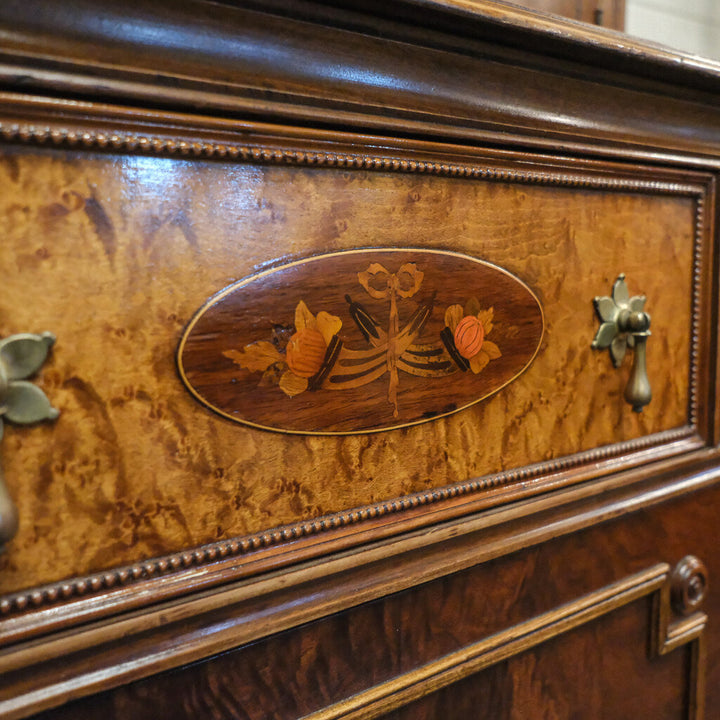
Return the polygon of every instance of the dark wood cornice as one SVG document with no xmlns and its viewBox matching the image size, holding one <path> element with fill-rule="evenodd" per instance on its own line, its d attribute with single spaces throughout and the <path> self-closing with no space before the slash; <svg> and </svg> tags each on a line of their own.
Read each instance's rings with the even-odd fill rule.
<svg viewBox="0 0 720 720">
<path fill-rule="evenodd" d="M 385 7 L 380 3 L 210 2 L 103 3 L 102 8 L 86 0 L 72 0 L 61 5 L 45 0 L 30 4 L 9 0 L 0 9 L 0 87 L 11 92 L 117 103 L 129 107 L 179 110 L 337 130 L 385 132 L 398 136 L 447 138 L 462 137 L 509 147 L 551 141 L 559 148 L 594 142 L 596 154 L 606 147 L 662 149 L 720 157 L 720 113 L 710 94 L 720 88 L 720 65 L 650 45 L 624 35 L 571 22 L 559 22 L 512 6 L 486 2 L 434 2 L 407 0 Z M 693 133 L 687 133 L 688 113 L 693 117 Z"/>
</svg>

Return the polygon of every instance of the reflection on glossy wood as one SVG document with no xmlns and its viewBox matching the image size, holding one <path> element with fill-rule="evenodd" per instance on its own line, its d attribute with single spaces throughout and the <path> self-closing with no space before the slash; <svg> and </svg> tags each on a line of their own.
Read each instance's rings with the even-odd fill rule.
<svg viewBox="0 0 720 720">
<path fill-rule="evenodd" d="M 674 718 L 701 713 L 703 638 L 707 638 L 708 707 L 720 708 L 717 516 L 719 500 L 717 204 L 720 75 L 712 64 L 598 30 L 483 0 L 193 0 L 135 3 L 37 0 L 0 3 L 0 218 L 2 222 L 0 335 L 53 328 L 63 343 L 37 381 L 63 412 L 57 425 L 6 436 L 7 471 L 22 516 L 20 533 L 0 562 L 0 592 L 26 589 L 0 597 L 0 713 L 9 718 L 46 711 L 46 718 L 296 718 L 416 677 L 417 672 L 499 639 L 518 653 L 440 690 L 426 677 L 428 694 L 390 712 L 416 718 L 534 715 Z M 371 435 L 310 437 L 263 432 L 206 412 L 182 387 L 172 360 L 185 326 L 216 290 L 304 258 L 360 247 L 451 251 L 488 260 L 531 286 L 546 311 L 546 333 L 533 366 L 494 397 L 436 421 Z M 648 366 L 656 397 L 640 418 L 620 398 L 625 378 L 592 352 L 593 296 L 604 293 L 618 272 L 626 272 L 654 315 Z M 388 335 L 379 399 L 400 417 L 414 381 L 390 346 L 416 311 L 419 323 L 429 307 L 422 288 L 402 302 L 386 282 L 378 313 L 351 291 L 343 326 Z M 496 315 L 451 301 L 437 329 L 448 355 L 482 379 L 512 355 L 504 338 L 493 351 Z M 654 604 L 638 597 L 560 635 L 561 625 L 589 597 L 677 564 L 672 610 L 664 583 Z M 283 388 L 303 403 L 325 360 L 327 323 L 301 311 Z M 524 629 L 545 618 L 546 641 L 531 647 Z"/>
<path fill-rule="evenodd" d="M 196 717 L 200 709 L 213 719 L 276 717 L 289 720 L 346 700 L 353 703 L 358 692 L 446 658 L 486 639 L 491 645 L 505 630 L 512 642 L 526 622 L 571 608 L 581 596 L 622 585 L 631 577 L 642 578 L 658 557 L 676 558 L 691 544 L 706 561 L 710 580 L 720 568 L 713 533 L 697 533 L 697 527 L 711 528 L 720 488 L 716 483 L 690 495 L 655 504 L 650 486 L 642 513 L 631 513 L 552 539 L 553 525 L 580 522 L 583 507 L 599 511 L 601 504 L 592 500 L 489 529 L 461 547 L 477 556 L 493 541 L 499 554 L 491 560 L 359 606 L 194 665 L 166 673 L 40 715 L 45 720 L 136 717 L 145 720 L 165 711 L 180 719 Z M 695 688 L 701 689 L 681 645 L 694 651 L 700 625 L 670 611 L 670 586 L 653 574 L 649 584 L 635 586 L 636 595 L 617 596 L 615 609 L 562 634 L 563 626 L 550 627 L 547 641 L 495 664 L 397 711 L 399 718 L 459 717 L 474 702 L 496 702 L 501 716 L 511 718 L 518 707 L 531 716 L 531 708 L 554 707 L 558 717 L 622 717 L 625 708 L 642 717 L 644 707 L 655 717 L 695 718 L 690 702 Z M 423 559 L 440 563 L 460 556 L 457 536 L 431 555 L 431 548 L 419 549 L 415 560 L 406 556 L 399 572 L 397 559 L 355 570 L 346 578 L 348 590 L 375 581 L 382 584 L 402 573 L 416 573 Z M 546 521 L 543 542 L 518 552 L 506 552 L 523 530 Z M 720 703 L 720 667 L 711 655 L 707 669 L 708 710 Z M 711 583 L 700 612 L 712 618 L 720 608 L 720 592 Z M 653 615 L 653 603 L 642 592 L 660 590 L 664 616 Z M 710 647 L 719 640 L 720 630 L 710 621 L 704 631 Z M 610 516 L 620 504 L 617 490 L 606 497 Z M 164 649 L 173 634 L 172 627 L 155 635 Z M 268 603 L 258 597 L 258 606 L 267 611 Z M 148 652 L 157 649 L 148 637 Z M 323 596 L 323 585 L 312 585 Z"/>
<path fill-rule="evenodd" d="M 34 519 L 21 527 L 11 553 L 0 558 L 0 586 L 7 591 L 408 494 L 681 426 L 687 423 L 688 391 L 695 201 L 685 194 L 607 191 L 599 178 L 597 188 L 553 187 L 404 174 L 203 163 L 141 157 L 83 157 L 13 149 L 5 153 L 0 211 L 11 220 L 2 247 L 3 262 L 11 268 L 0 303 L 6 335 L 18 327 L 50 327 L 65 340 L 40 380 L 63 413 L 56 426 L 6 438 L 6 476 L 26 478 L 11 488 L 22 517 Z M 546 334 L 539 356 L 522 378 L 488 401 L 441 420 L 396 432 L 390 445 L 384 435 L 325 438 L 283 437 L 231 424 L 201 409 L 178 380 L 173 359 L 182 329 L 213 290 L 248 276 L 274 258 L 368 245 L 393 248 L 399 244 L 476 254 L 508 270 L 535 290 L 545 310 Z M 655 342 L 649 358 L 650 382 L 659 388 L 656 405 L 637 418 L 621 400 L 624 379 L 590 350 L 594 324 L 591 298 L 606 288 L 623 267 L 652 304 Z"/>
</svg>

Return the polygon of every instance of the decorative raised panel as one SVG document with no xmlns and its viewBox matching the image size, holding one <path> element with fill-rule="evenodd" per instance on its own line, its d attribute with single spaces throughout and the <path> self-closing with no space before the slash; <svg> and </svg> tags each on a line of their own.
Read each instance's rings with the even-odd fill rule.
<svg viewBox="0 0 720 720">
<path fill-rule="evenodd" d="M 2 627 L 3 651 L 0 655 L 0 673 L 23 680 L 23 693 L 0 692 L 0 711 L 13 711 L 18 718 L 46 707 L 230 650 L 286 629 L 476 566 L 552 539 L 572 543 L 572 534 L 593 525 L 596 538 L 618 529 L 622 538 L 634 532 L 632 514 L 620 519 L 627 507 L 663 513 L 673 504 L 666 502 L 703 488 L 716 492 L 717 472 L 702 472 L 695 476 L 633 489 L 632 483 L 602 481 L 601 503 L 591 499 L 586 487 L 575 487 L 559 494 L 567 495 L 566 506 L 558 506 L 542 498 L 534 498 L 525 509 L 513 506 L 436 527 L 431 534 L 423 530 L 354 552 L 334 554 L 321 560 L 233 583 L 229 572 L 222 576 L 222 586 L 208 592 L 209 572 L 196 569 L 185 574 L 193 592 L 173 598 L 173 587 L 181 578 L 151 578 L 136 597 L 105 593 L 106 608 L 87 600 L 42 612 L 36 617 L 7 618 Z M 645 597 L 662 584 L 655 608 L 664 612 L 653 621 L 654 652 L 668 652 L 691 639 L 704 628 L 705 616 L 698 612 L 685 622 L 674 617 L 670 604 L 670 567 L 662 563 L 556 608 L 556 619 L 565 618 L 604 599 L 633 601 L 625 590 Z M 152 607 L 142 608 L 142 597 L 152 598 Z M 550 615 L 534 618 L 531 622 L 550 620 Z M 34 636 L 42 629 L 42 643 Z M 400 562 L 407 572 L 396 572 Z M 111 620 L 101 620 L 110 612 Z"/>
<path fill-rule="evenodd" d="M 260 493 L 235 513 L 228 499 L 236 488 L 269 488 L 277 475 L 317 471 L 298 451 L 305 439 L 256 434 L 258 454 L 243 467 L 227 462 L 231 450 L 211 463 L 183 464 L 185 445 L 160 442 L 145 432 L 159 425 L 175 431 L 170 415 L 195 430 L 212 449 L 232 447 L 233 437 L 254 432 L 222 421 L 192 404 L 172 371 L 172 354 L 183 324 L 215 289 L 273 264 L 362 244 L 297 232 L 298 243 L 270 237 L 264 253 L 262 233 L 213 233 L 219 207 L 198 235 L 196 260 L 220 238 L 232 238 L 253 256 L 228 253 L 213 267 L 196 268 L 197 286 L 184 287 L 172 273 L 154 279 L 153 288 L 170 288 L 189 302 L 179 313 L 137 313 L 143 328 L 168 330 L 157 344 L 142 401 L 130 385 L 112 394 L 108 426 L 118 419 L 129 432 L 121 436 L 105 433 L 113 453 L 81 490 L 86 504 L 74 518 L 93 518 L 100 505 L 92 490 L 112 486 L 115 467 L 130 478 L 105 505 L 115 509 L 114 531 L 132 515 L 123 508 L 123 497 L 135 499 L 160 478 L 172 502 L 182 488 L 186 504 L 176 512 L 195 523 L 177 531 L 104 536 L 102 517 L 76 533 L 74 526 L 40 514 L 35 530 L 51 553 L 35 550 L 31 531 L 17 541 L 5 587 L 13 593 L 0 598 L 4 698 L 33 711 L 197 661 L 486 561 L 486 570 L 510 563 L 513 555 L 546 541 L 538 553 L 545 560 L 561 535 L 600 525 L 594 530 L 596 548 L 634 548 L 631 557 L 619 552 L 582 574 L 580 565 L 555 588 L 563 597 L 548 597 L 542 571 L 534 590 L 554 605 L 580 599 L 521 625 L 522 639 L 510 649 L 518 652 L 629 602 L 636 619 L 652 595 L 659 611 L 654 621 L 655 653 L 665 653 L 690 643 L 672 659 L 692 657 L 691 708 L 699 716 L 704 615 L 698 612 L 708 576 L 694 561 L 687 559 L 674 573 L 662 564 L 583 597 L 578 597 L 660 558 L 681 556 L 682 519 L 665 524 L 664 547 L 635 511 L 717 482 L 717 323 L 710 310 L 717 305 L 715 180 L 718 165 L 717 113 L 709 95 L 719 87 L 717 73 L 701 62 L 697 70 L 669 69 L 679 58 L 633 44 L 611 48 L 612 42 L 584 33 L 541 33 L 538 23 L 496 32 L 520 17 L 480 0 L 480 18 L 459 1 L 400 0 L 401 15 L 377 3 L 228 3 L 238 19 L 251 7 L 267 14 L 258 17 L 258 38 L 281 42 L 285 53 L 297 47 L 299 38 L 315 59 L 376 47 L 380 52 L 355 52 L 362 69 L 382 69 L 333 81 L 330 62 L 283 64 L 263 53 L 245 63 L 213 46 L 213 12 L 198 21 L 192 36 L 203 44 L 191 58 L 168 48 L 158 63 L 159 38 L 147 40 L 148 53 L 133 53 L 134 41 L 108 47 L 101 63 L 77 50 L 85 46 L 96 12 L 80 13 L 82 21 L 58 10 L 61 26 L 48 29 L 48 44 L 32 42 L 37 27 L 32 11 L 16 7 L 26 25 L 6 22 L 0 142 L 21 177 L 41 178 L 33 166 L 65 162 L 86 173 L 95 188 L 92 167 L 101 167 L 110 192 L 97 194 L 117 224 L 115 163 L 182 166 L 198 176 L 217 179 L 247 162 L 247 172 L 289 182 L 303 177 L 348 177 L 372 188 L 382 183 L 459 188 L 466 211 L 486 204 L 469 197 L 479 187 L 478 198 L 506 191 L 552 200 L 572 196 L 572 206 L 590 207 L 601 194 L 611 221 L 582 239 L 587 248 L 597 239 L 610 243 L 624 211 L 630 214 L 626 248 L 639 246 L 644 234 L 635 214 L 664 206 L 680 239 L 662 248 L 664 262 L 678 254 L 682 332 L 667 332 L 674 372 L 664 421 L 605 426 L 606 432 L 573 434 L 581 421 L 561 422 L 551 441 L 514 454 L 471 453 L 483 443 L 481 423 L 465 423 L 465 417 L 396 433 L 409 436 L 399 458 L 434 430 L 481 428 L 447 460 L 472 458 L 441 476 L 451 463 L 409 469 L 395 484 L 381 483 L 397 473 L 386 463 L 372 477 L 372 495 L 339 465 L 305 487 L 323 486 L 329 501 L 297 508 L 272 508 Z M 147 224 L 128 221 L 138 206 L 128 195 L 123 233 L 106 253 L 115 272 L 127 269 L 124 250 L 139 249 Z M 85 475 L 57 464 L 57 452 L 42 466 L 44 487 L 69 495 Z M 213 4 L 191 2 L 178 11 L 167 1 L 149 12 L 174 21 L 157 25 L 190 31 L 193 11 Z M 454 656 L 457 669 L 500 658 L 501 648 L 469 646 L 464 657 Z M 483 255 L 482 231 L 442 239 L 443 247 Z M 561 363 L 544 372 L 544 406 L 555 411 L 554 388 L 564 387 Z M 504 427 L 496 412 L 503 398 L 469 410 L 465 415 L 492 420 L 486 427 Z M 108 359 L 121 353 L 105 353 L 124 328 L 125 303 L 97 356 Z M 48 373 L 48 383 L 60 388 L 69 366 L 82 382 L 85 365 L 71 362 Z M 450 667 L 436 665 L 418 679 L 432 692 L 434 681 L 446 682 Z M 26 510 L 44 496 L 42 482 L 20 486 Z M 241 44 L 255 29 L 239 22 L 220 28 Z M 226 491 L 215 507 L 200 508 L 204 488 Z M 270 443 L 288 444 L 287 472 L 268 460 L 279 456 Z M 262 19 L 286 14 L 284 34 L 262 27 Z M 529 418 L 540 403 L 510 403 L 505 415 L 523 412 Z M 402 89 L 387 49 L 393 44 L 402 60 Z M 374 703 L 403 694 L 402 685 L 364 699 Z M 92 217 L 72 216 L 94 244 Z M 133 340 L 127 367 L 146 366 Z M 396 240 L 368 232 L 363 244 L 388 244 Z M 309 443 L 351 443 L 355 438 L 312 438 Z M 194 266 L 173 249 L 168 265 Z M 562 262 L 572 268 L 572 232 Z M 56 446 L 71 447 L 69 434 L 53 436 Z M 643 276 L 644 257 L 628 253 Z M 137 509 L 142 523 L 153 518 L 153 510 Z M 452 649 L 478 639 L 471 630 Z M 164 259 L 155 265 L 138 260 L 139 269 L 163 267 Z M 65 512 L 49 493 L 47 508 Z M 412 20 L 412 12 L 425 5 L 423 20 Z M 156 509 L 167 528 L 167 504 Z M 527 617 L 500 620 L 502 629 Z M 165 185 L 156 196 L 171 205 Z M 117 22 L 97 27 L 116 34 Z M 165 447 L 167 462 L 152 464 Z M 539 612 L 528 592 L 528 612 Z M 594 264 L 580 253 L 578 267 Z M 49 204 L 58 176 L 50 179 Z M 422 663 L 440 656 L 433 648 Z M 608 535 L 622 525 L 625 535 Z M 511 582 L 498 584 L 498 597 Z"/>
<path fill-rule="evenodd" d="M 572 602 L 456 651 L 333 705 L 304 716 L 302 720 L 373 720 L 434 692 L 458 682 L 495 664 L 513 657 L 644 597 L 652 597 L 655 610 L 650 625 L 652 654 L 666 654 L 686 645 L 690 646 L 691 664 L 686 683 L 688 703 L 685 720 L 701 720 L 703 716 L 703 693 L 705 670 L 705 655 L 703 649 L 703 634 L 708 617 L 700 611 L 678 622 L 670 619 L 672 571 L 668 564 L 659 564 Z"/>
</svg>

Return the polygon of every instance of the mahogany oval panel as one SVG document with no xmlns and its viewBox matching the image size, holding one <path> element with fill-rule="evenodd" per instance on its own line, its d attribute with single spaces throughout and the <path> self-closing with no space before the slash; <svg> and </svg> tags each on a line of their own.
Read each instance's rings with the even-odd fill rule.
<svg viewBox="0 0 720 720">
<path fill-rule="evenodd" d="M 341 434 L 375 432 L 429 421 L 466 408 L 503 388 L 526 370 L 540 347 L 544 326 L 542 307 L 533 292 L 520 280 L 497 266 L 458 253 L 418 249 L 362 249 L 308 258 L 257 274 L 226 288 L 206 303 L 189 323 L 178 348 L 178 371 L 195 398 L 227 418 L 261 428 L 288 433 Z"/>
</svg>

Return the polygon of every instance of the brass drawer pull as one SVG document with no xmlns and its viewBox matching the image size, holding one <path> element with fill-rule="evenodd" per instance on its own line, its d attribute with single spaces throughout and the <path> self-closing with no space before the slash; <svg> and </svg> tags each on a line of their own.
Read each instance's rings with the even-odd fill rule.
<svg viewBox="0 0 720 720">
<path fill-rule="evenodd" d="M 646 343 L 650 333 L 650 317 L 644 310 L 646 296 L 636 296 L 630 297 L 624 274 L 620 274 L 614 284 L 611 296 L 594 297 L 594 306 L 601 323 L 592 343 L 594 349 L 608 349 L 615 367 L 621 367 L 628 346 L 634 350 L 633 361 L 630 376 L 623 395 L 635 412 L 640 412 L 651 401 L 652 395 L 646 368 Z"/>
<path fill-rule="evenodd" d="M 26 380 L 41 368 L 46 358 L 50 348 L 55 343 L 55 335 L 47 332 L 40 335 L 30 334 L 19 334 L 0 340 L 0 440 L 2 439 L 5 420 L 18 424 L 29 424 L 45 420 L 55 420 L 59 415 L 59 411 L 52 406 L 42 390 Z M 14 535 L 17 529 L 17 511 L 4 483 L 4 478 L 0 467 L 0 550 Z"/>
</svg>

